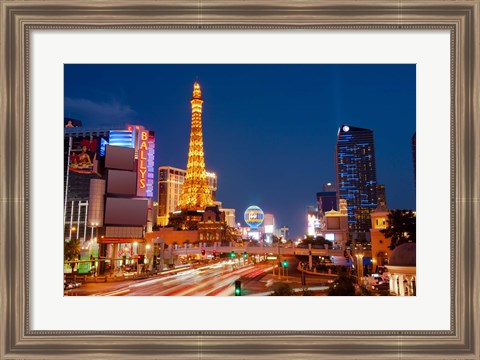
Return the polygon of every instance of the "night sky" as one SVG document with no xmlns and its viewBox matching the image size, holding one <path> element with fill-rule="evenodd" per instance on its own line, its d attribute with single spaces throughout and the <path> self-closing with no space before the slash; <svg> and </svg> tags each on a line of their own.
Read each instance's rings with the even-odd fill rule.
<svg viewBox="0 0 480 360">
<path fill-rule="evenodd" d="M 137 124 L 155 132 L 156 141 L 155 167 L 167 165 L 185 169 L 187 162 L 191 115 L 190 100 L 195 80 L 200 83 L 203 97 L 203 128 L 206 168 L 218 175 L 217 200 L 223 202 L 223 207 L 236 209 L 237 221 L 244 225 L 243 212 L 249 205 L 258 205 L 267 213 L 274 213 L 277 227 L 289 225 L 291 238 L 301 237 L 306 231 L 306 213 L 308 205 L 315 205 L 317 192 L 322 191 L 322 184 L 335 181 L 334 151 L 338 127 L 343 124 L 372 129 L 374 133 L 378 184 L 385 184 L 389 209 L 415 209 L 415 194 L 411 142 L 416 120 L 416 65 L 162 65 L 65 65 L 64 116 L 81 120 L 85 128 L 124 128 L 128 124 Z"/>
</svg>

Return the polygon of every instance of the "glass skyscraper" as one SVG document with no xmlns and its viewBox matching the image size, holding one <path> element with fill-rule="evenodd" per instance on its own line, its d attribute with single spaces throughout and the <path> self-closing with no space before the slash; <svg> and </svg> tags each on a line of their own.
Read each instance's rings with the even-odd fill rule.
<svg viewBox="0 0 480 360">
<path fill-rule="evenodd" d="M 370 225 L 370 214 L 377 206 L 377 181 L 373 130 L 360 128 L 347 125 L 343 125 L 339 128 L 337 138 L 335 156 L 337 187 L 337 195 L 338 199 L 345 199 L 347 202 L 349 230 L 353 232 L 365 232 L 369 231 Z"/>
</svg>

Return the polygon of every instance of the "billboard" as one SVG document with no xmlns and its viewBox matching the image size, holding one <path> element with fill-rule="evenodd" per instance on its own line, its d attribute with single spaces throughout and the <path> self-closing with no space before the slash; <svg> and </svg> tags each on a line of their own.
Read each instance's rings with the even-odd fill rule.
<svg viewBox="0 0 480 360">
<path fill-rule="evenodd" d="M 107 193 L 112 194 L 128 196 L 135 196 L 136 192 L 136 173 L 132 171 L 128 171 L 108 169 L 108 174 Z"/>
<path fill-rule="evenodd" d="M 134 154 L 135 152 L 133 148 L 129 148 L 120 146 L 106 145 L 105 165 L 106 169 L 113 169 L 130 171 L 134 171 L 134 165 L 135 161 Z"/>
<path fill-rule="evenodd" d="M 94 164 L 95 160 L 97 160 L 99 148 L 100 138 L 98 137 L 77 137 L 73 139 L 72 145 L 69 152 L 69 170 L 77 173 L 86 174 L 90 174 L 93 172 Z"/>
<path fill-rule="evenodd" d="M 139 199 L 117 198 L 108 197 L 106 200 L 105 211 L 105 216 L 104 223 L 108 225 L 140 226 L 144 226 L 147 224 L 148 202 L 146 199 Z"/>
</svg>

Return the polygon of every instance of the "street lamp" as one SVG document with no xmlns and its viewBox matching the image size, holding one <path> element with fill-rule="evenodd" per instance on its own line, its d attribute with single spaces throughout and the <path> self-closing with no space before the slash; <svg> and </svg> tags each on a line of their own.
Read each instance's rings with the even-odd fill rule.
<svg viewBox="0 0 480 360">
<path fill-rule="evenodd" d="M 356 254 L 357 262 L 357 280 L 360 285 L 361 283 L 361 277 L 363 277 L 363 253 L 358 253 Z"/>
</svg>

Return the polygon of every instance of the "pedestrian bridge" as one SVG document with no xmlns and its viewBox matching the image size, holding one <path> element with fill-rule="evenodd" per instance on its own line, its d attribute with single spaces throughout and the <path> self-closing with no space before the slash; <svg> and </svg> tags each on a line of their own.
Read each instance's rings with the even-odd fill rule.
<svg viewBox="0 0 480 360">
<path fill-rule="evenodd" d="M 228 253 L 234 252 L 239 255 L 243 255 L 245 252 L 250 255 L 275 255 L 280 257 L 284 255 L 326 256 L 335 256 L 344 257 L 344 249 L 334 249 L 326 247 L 326 246 L 322 248 L 314 246 L 309 246 L 308 248 L 291 246 L 263 246 L 259 245 L 239 246 L 233 243 L 227 245 L 220 243 L 201 243 L 194 246 L 191 244 L 186 244 L 182 247 L 177 247 L 173 245 L 169 245 L 164 251 L 164 258 L 170 258 L 185 255 L 201 255 L 203 250 L 206 256 L 215 254 Z M 352 255 L 356 256 L 361 254 L 364 257 L 371 257 L 371 249 L 352 249 Z"/>
</svg>

